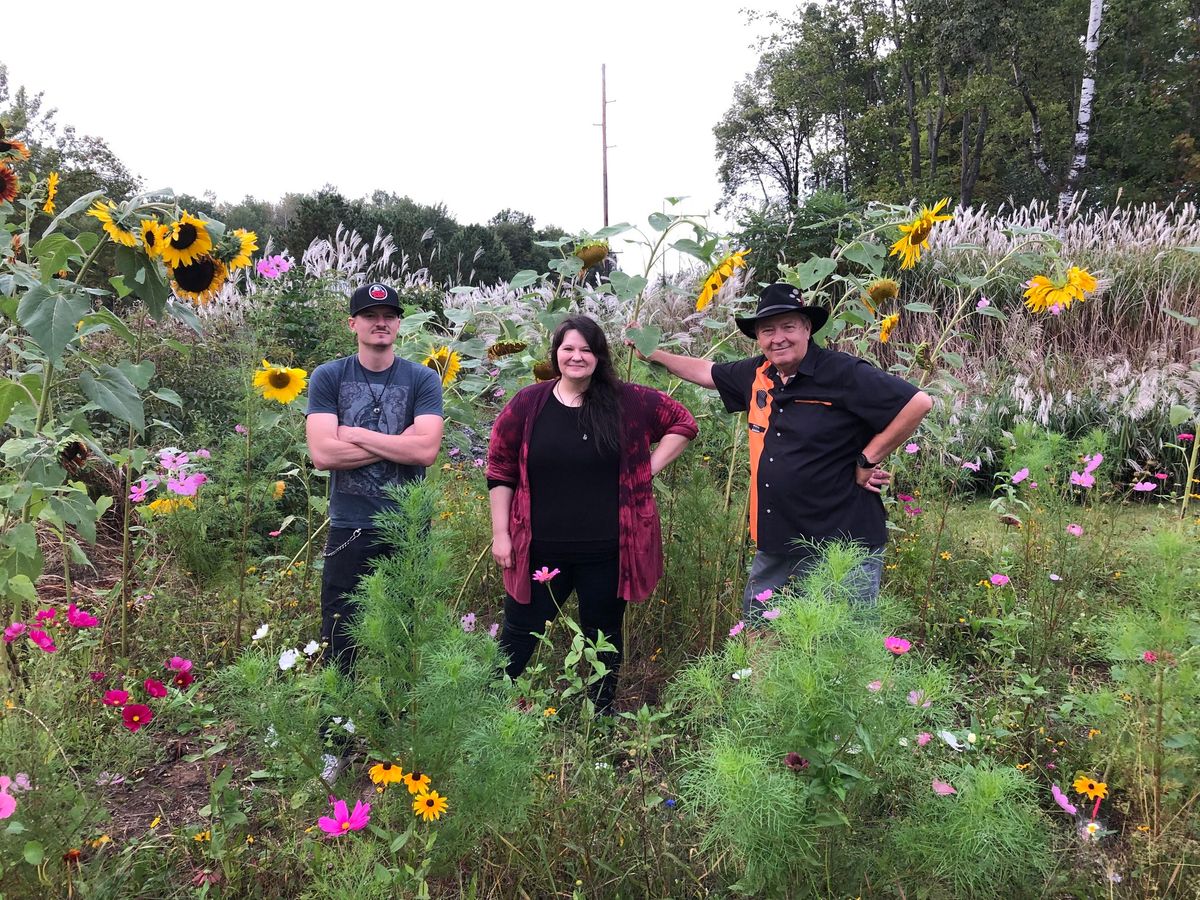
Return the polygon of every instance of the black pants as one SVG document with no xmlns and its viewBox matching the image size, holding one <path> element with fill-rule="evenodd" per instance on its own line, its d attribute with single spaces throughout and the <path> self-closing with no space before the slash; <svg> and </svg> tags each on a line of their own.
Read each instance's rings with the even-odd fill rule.
<svg viewBox="0 0 1200 900">
<path fill-rule="evenodd" d="M 506 596 L 504 624 L 499 643 L 510 660 L 505 672 L 514 678 L 523 673 L 537 645 L 533 633 L 543 633 L 547 622 L 555 620 L 560 608 L 574 590 L 579 600 L 579 623 L 585 636 L 594 641 L 599 630 L 615 646 L 616 652 L 598 654 L 609 670 L 608 674 L 589 688 L 589 695 L 600 712 L 609 712 L 616 693 L 619 671 L 623 654 L 623 618 L 627 602 L 617 596 L 618 578 L 618 550 L 590 551 L 574 550 L 568 545 L 551 545 L 535 542 L 531 545 L 530 562 L 533 571 L 544 567 L 561 572 L 547 583 L 531 582 L 531 603 L 522 605 L 510 596 Z"/>
<path fill-rule="evenodd" d="M 326 659 L 332 660 L 343 673 L 351 674 L 357 651 L 349 631 L 351 625 L 357 617 L 357 604 L 349 598 L 357 587 L 361 577 L 369 572 L 371 560 L 390 552 L 390 547 L 382 542 L 376 529 L 331 528 L 329 532 L 325 551 L 322 581 L 321 610 L 322 615 L 321 636 L 326 645 Z"/>
</svg>

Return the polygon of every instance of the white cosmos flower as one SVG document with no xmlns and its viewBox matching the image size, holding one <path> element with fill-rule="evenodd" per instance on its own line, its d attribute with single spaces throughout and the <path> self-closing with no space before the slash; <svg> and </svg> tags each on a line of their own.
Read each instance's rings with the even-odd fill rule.
<svg viewBox="0 0 1200 900">
<path fill-rule="evenodd" d="M 752 674 L 752 669 L 748 667 L 734 672 L 731 676 L 733 680 L 742 680 L 750 678 Z"/>
<path fill-rule="evenodd" d="M 953 749 L 960 752 L 966 749 L 966 745 L 961 742 L 954 734 L 948 731 L 938 731 L 937 736 Z"/>
<path fill-rule="evenodd" d="M 310 657 L 320 650 L 320 644 L 315 640 L 310 640 L 302 650 L 305 655 Z"/>
<path fill-rule="evenodd" d="M 252 636 L 252 641 L 257 641 L 266 637 L 269 631 L 269 625 L 266 623 L 262 623 Z"/>
<path fill-rule="evenodd" d="M 294 648 L 292 648 L 282 652 L 279 658 L 278 665 L 281 670 L 286 671 L 294 667 L 300 657 L 300 651 Z"/>
</svg>

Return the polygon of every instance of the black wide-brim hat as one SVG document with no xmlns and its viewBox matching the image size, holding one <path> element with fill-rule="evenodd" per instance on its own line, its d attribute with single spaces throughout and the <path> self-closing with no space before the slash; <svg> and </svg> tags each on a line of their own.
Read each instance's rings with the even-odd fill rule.
<svg viewBox="0 0 1200 900">
<path fill-rule="evenodd" d="M 804 304 L 800 289 L 786 283 L 775 283 L 762 290 L 754 316 L 735 317 L 735 323 L 741 332 L 751 338 L 756 338 L 756 329 L 757 323 L 767 318 L 786 313 L 801 313 L 810 320 L 813 334 L 818 333 L 828 320 L 829 312 L 824 307 Z"/>
</svg>

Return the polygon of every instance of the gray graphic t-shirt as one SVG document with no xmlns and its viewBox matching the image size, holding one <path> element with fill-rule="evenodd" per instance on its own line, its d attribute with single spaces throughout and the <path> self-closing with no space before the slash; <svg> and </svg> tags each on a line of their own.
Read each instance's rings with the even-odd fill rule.
<svg viewBox="0 0 1200 900">
<path fill-rule="evenodd" d="M 319 365 L 310 376 L 307 414 L 332 413 L 337 415 L 339 424 L 370 429 L 385 434 L 398 435 L 412 424 L 416 416 L 431 414 L 441 416 L 443 411 L 441 383 L 436 373 L 428 367 L 397 357 L 389 370 L 373 373 L 360 365 L 356 354 Z M 425 468 L 383 460 L 362 467 L 332 471 L 329 515 L 332 526 L 340 528 L 372 528 L 372 516 L 392 505 L 383 488 L 425 477 Z"/>
</svg>

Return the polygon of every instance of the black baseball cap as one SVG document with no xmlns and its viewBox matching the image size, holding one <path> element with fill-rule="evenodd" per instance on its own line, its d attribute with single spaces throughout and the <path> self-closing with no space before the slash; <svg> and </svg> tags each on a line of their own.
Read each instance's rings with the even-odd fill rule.
<svg viewBox="0 0 1200 900">
<path fill-rule="evenodd" d="M 357 315 L 365 309 L 375 306 L 383 306 L 392 308 L 398 311 L 402 309 L 398 294 L 393 287 L 379 283 L 371 283 L 359 287 L 351 294 L 349 309 L 351 317 Z"/>
</svg>

